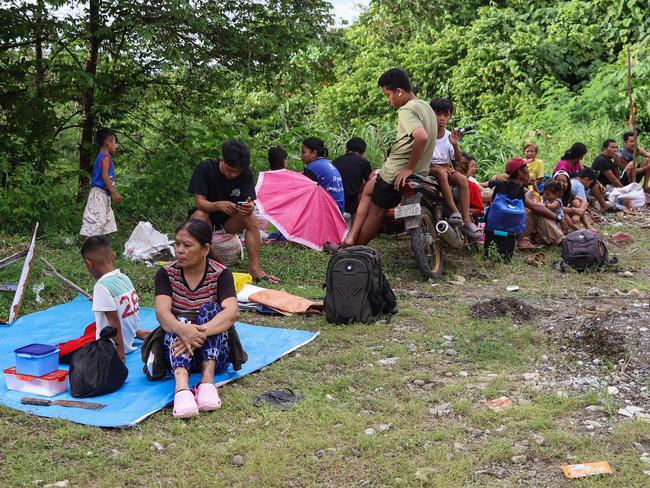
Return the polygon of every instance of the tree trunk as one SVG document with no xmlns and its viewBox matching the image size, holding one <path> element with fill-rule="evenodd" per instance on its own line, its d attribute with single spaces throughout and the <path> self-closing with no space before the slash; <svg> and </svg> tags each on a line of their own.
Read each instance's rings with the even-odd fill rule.
<svg viewBox="0 0 650 488">
<path fill-rule="evenodd" d="M 94 84 L 86 87 L 83 93 L 83 113 L 81 122 L 82 126 L 82 131 L 79 149 L 79 191 L 77 195 L 77 200 L 82 200 L 89 181 L 88 175 L 91 170 L 91 163 L 93 151 L 93 134 L 95 126 L 94 101 Z M 100 0 L 89 0 L 88 43 L 89 41 L 85 71 L 94 79 L 97 68 L 99 47 L 101 41 L 98 34 L 100 23 L 99 14 Z"/>
<path fill-rule="evenodd" d="M 36 74 L 34 79 L 38 103 L 44 106 L 44 91 L 43 86 L 45 78 L 45 68 L 43 60 L 43 44 L 44 0 L 38 0 L 36 8 L 35 25 L 35 50 Z M 43 121 L 44 117 L 36 117 L 34 126 L 35 141 L 38 145 L 38 159 L 36 163 L 36 170 L 42 178 L 45 172 L 47 152 L 45 141 L 45 129 Z"/>
</svg>

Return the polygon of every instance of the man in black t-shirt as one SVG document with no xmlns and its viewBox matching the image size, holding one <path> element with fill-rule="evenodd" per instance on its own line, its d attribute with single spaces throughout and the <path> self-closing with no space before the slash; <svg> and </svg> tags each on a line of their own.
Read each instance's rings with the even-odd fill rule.
<svg viewBox="0 0 650 488">
<path fill-rule="evenodd" d="M 338 170 L 343 181 L 345 200 L 345 204 L 344 211 L 352 215 L 355 214 L 358 204 L 361 191 L 364 184 L 369 178 L 372 171 L 369 161 L 364 158 L 366 147 L 365 140 L 355 137 L 346 142 L 346 154 L 335 159 L 332 163 Z"/>
<path fill-rule="evenodd" d="M 597 180 L 604 186 L 610 185 L 616 187 L 622 186 L 620 180 L 619 169 L 618 165 L 613 159 L 617 153 L 617 145 L 615 140 L 611 139 L 608 139 L 603 142 L 601 154 L 596 157 L 592 164 L 592 169 L 598 172 Z"/>
<path fill-rule="evenodd" d="M 253 213 L 255 206 L 254 201 L 256 197 L 252 173 L 250 169 L 250 150 L 242 143 L 235 140 L 227 140 L 222 145 L 222 153 L 219 160 L 206 160 L 196 166 L 187 190 L 195 196 L 195 207 L 190 212 L 190 218 L 202 220 L 210 224 L 215 228 L 223 228 L 227 233 L 235 234 L 246 230 L 246 244 L 249 260 L 249 272 L 255 281 L 264 280 L 277 285 L 281 280 L 264 272 L 260 264 L 259 254 L 261 240 L 257 218 Z"/>
<path fill-rule="evenodd" d="M 619 187 L 623 186 L 620 180 L 620 165 L 616 141 L 612 139 L 606 139 L 601 146 L 602 150 L 600 155 L 596 157 L 592 164 L 592 168 L 597 174 L 597 183 L 593 185 L 590 191 L 592 195 L 596 198 L 600 207 L 601 211 L 614 211 L 614 207 L 606 200 L 606 189 L 607 185 L 615 187 Z"/>
</svg>

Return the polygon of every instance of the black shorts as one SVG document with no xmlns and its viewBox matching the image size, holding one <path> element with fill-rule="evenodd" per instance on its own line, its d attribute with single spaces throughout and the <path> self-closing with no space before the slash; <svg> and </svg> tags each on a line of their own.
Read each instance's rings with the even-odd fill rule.
<svg viewBox="0 0 650 488">
<path fill-rule="evenodd" d="M 630 183 L 628 180 L 627 172 L 624 172 L 621 176 L 620 180 L 622 185 L 626 186 Z M 637 173 L 635 179 L 637 183 L 641 183 L 644 177 L 644 173 Z"/>
<path fill-rule="evenodd" d="M 402 196 L 401 192 L 395 189 L 392 183 L 391 184 L 387 183 L 379 176 L 377 176 L 371 199 L 372 203 L 383 209 L 390 209 L 395 207 L 400 203 Z"/>
<path fill-rule="evenodd" d="M 225 223 L 231 216 L 221 212 L 214 212 L 209 214 L 210 220 L 213 226 L 214 230 L 218 230 L 222 229 Z M 193 206 L 188 212 L 188 219 L 190 219 L 197 208 Z"/>
</svg>

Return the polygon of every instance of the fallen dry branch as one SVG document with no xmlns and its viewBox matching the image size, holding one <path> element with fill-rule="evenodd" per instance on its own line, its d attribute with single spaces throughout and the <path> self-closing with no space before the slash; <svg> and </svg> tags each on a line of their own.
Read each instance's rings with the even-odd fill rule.
<svg viewBox="0 0 650 488">
<path fill-rule="evenodd" d="M 4 258 L 0 260 L 0 269 L 1 269 L 19 260 L 27 255 L 28 251 L 28 249 L 22 251 L 8 257 Z"/>
<path fill-rule="evenodd" d="M 41 262 L 48 267 L 52 275 L 55 277 L 65 285 L 77 291 L 85 296 L 89 299 L 91 299 L 91 295 L 83 289 L 70 280 L 66 278 L 57 271 L 56 268 L 43 257 L 40 257 Z"/>
</svg>

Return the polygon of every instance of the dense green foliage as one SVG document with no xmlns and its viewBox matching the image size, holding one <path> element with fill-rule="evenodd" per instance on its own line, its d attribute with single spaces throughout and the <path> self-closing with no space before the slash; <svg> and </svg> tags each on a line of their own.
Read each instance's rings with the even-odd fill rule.
<svg viewBox="0 0 650 488">
<path fill-rule="evenodd" d="M 394 115 L 376 84 L 377 77 L 390 66 L 407 68 L 421 98 L 450 97 L 457 106 L 455 123 L 476 123 L 479 133 L 464 138 L 463 147 L 477 156 L 481 177 L 499 171 L 506 159 L 520 152 L 523 141 L 534 139 L 549 171 L 565 149 L 578 140 L 589 145 L 588 161 L 596 155 L 604 137 L 619 138 L 629 119 L 627 95 L 627 47 L 631 47 L 638 128 L 650 127 L 650 40 L 644 27 L 643 0 L 553 0 L 447 1 L 443 6 L 421 0 L 374 0 L 356 23 L 344 28 L 328 29 L 327 3 L 318 0 L 273 2 L 268 8 L 249 2 L 180 2 L 169 0 L 150 2 L 87 2 L 64 16 L 50 13 L 51 6 L 75 6 L 77 2 L 40 0 L 31 5 L 20 2 L 0 8 L 4 28 L 0 48 L 0 192 L 0 221 L 4 231 L 22 232 L 38 219 L 49 229 L 77 230 L 84 205 L 87 143 L 88 115 L 95 126 L 106 125 L 116 128 L 123 148 L 115 157 L 118 188 L 126 199 L 117 211 L 118 223 L 146 219 L 156 223 L 181 218 L 190 199 L 185 188 L 194 165 L 205 157 L 214 157 L 223 138 L 238 137 L 252 146 L 256 171 L 265 168 L 267 147 L 280 143 L 289 150 L 291 166 L 297 169 L 300 140 L 308 135 L 321 135 L 336 155 L 350 135 L 360 135 L 369 142 L 369 158 L 378 167 L 395 129 Z M 89 72 L 87 49 L 99 40 L 96 72 Z M 91 4 L 100 6 L 98 26 L 92 31 Z M 86 105 L 88 94 L 93 99 L 90 111 Z"/>
</svg>

